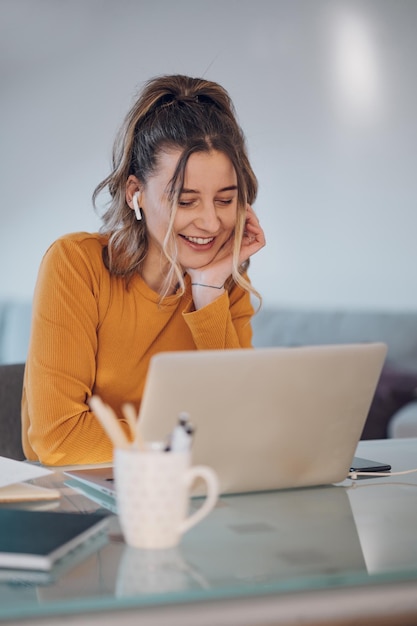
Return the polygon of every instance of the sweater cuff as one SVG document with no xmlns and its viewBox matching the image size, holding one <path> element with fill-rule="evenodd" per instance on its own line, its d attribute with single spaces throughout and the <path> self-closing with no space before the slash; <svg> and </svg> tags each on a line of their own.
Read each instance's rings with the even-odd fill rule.
<svg viewBox="0 0 417 626">
<path fill-rule="evenodd" d="M 211 303 L 204 307 L 198 310 L 194 310 L 192 301 L 183 311 L 183 317 L 193 336 L 197 349 L 222 349 L 226 347 L 227 328 L 229 323 L 230 311 L 229 295 L 226 290 L 224 293 Z"/>
</svg>

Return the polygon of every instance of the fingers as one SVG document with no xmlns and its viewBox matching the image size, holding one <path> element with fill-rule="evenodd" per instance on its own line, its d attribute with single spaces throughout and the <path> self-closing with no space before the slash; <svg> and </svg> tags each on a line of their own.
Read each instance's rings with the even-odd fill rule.
<svg viewBox="0 0 417 626">
<path fill-rule="evenodd" d="M 264 247 L 266 243 L 264 232 L 254 211 L 250 205 L 247 205 L 247 213 L 240 258 L 241 263 L 245 261 L 254 254 Z"/>
<path fill-rule="evenodd" d="M 190 268 L 185 269 L 193 280 L 197 274 L 198 277 L 194 282 L 202 282 L 212 284 L 223 284 L 232 273 L 233 261 L 233 250 L 235 238 L 235 232 L 233 231 L 228 239 L 207 266 L 198 268 L 198 272 Z M 239 257 L 238 261 L 239 265 L 245 262 L 254 254 L 260 250 L 266 245 L 264 232 L 254 211 L 250 205 L 247 205 L 244 231 L 241 243 Z M 204 280 L 200 280 L 201 274 L 204 274 Z"/>
<path fill-rule="evenodd" d="M 265 237 L 264 232 L 260 225 L 259 221 L 254 211 L 250 205 L 247 205 L 247 216 L 245 226 L 244 236 L 244 240 L 249 244 L 257 242 L 259 244 L 265 245 Z"/>
</svg>

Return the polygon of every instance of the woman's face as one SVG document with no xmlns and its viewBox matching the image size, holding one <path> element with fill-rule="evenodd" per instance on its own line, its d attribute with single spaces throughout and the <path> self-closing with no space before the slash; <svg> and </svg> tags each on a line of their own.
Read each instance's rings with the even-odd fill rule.
<svg viewBox="0 0 417 626">
<path fill-rule="evenodd" d="M 210 263 L 233 233 L 237 216 L 237 178 L 235 170 L 229 158 L 222 152 L 213 151 L 192 154 L 188 160 L 185 172 L 183 189 L 181 191 L 173 226 L 173 231 L 178 251 L 178 261 L 183 268 L 197 269 Z M 180 150 L 161 153 L 157 172 L 150 177 L 142 189 L 141 206 L 146 218 L 149 248 L 144 270 L 161 273 L 161 250 L 170 220 L 171 206 L 168 198 L 170 182 L 181 154 Z"/>
</svg>

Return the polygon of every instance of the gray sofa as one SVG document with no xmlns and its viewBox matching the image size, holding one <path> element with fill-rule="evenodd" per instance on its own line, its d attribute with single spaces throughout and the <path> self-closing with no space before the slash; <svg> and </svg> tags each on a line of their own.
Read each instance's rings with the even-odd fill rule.
<svg viewBox="0 0 417 626">
<path fill-rule="evenodd" d="M 253 322 L 254 342 L 257 347 L 266 346 L 288 346 L 358 342 L 382 341 L 388 344 L 387 362 L 400 369 L 417 374 L 417 313 L 392 312 L 326 311 L 304 310 L 264 307 L 255 315 Z"/>
<path fill-rule="evenodd" d="M 417 313 L 394 312 L 322 311 L 275 308 L 264 306 L 254 318 L 253 323 L 255 347 L 308 345 L 373 341 L 382 341 L 388 344 L 388 356 L 362 438 L 370 439 L 391 437 L 417 436 Z M 0 363 L 16 363 L 25 362 L 29 338 L 31 309 L 30 302 L 0 301 Z"/>
</svg>

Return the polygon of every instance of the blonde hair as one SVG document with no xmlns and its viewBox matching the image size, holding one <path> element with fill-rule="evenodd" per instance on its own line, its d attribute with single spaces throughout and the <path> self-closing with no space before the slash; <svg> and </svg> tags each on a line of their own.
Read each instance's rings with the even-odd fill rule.
<svg viewBox="0 0 417 626">
<path fill-rule="evenodd" d="M 127 115 L 116 137 L 113 149 L 113 170 L 95 189 L 93 195 L 94 206 L 100 192 L 107 188 L 111 198 L 103 217 L 102 231 L 109 237 L 104 259 L 110 272 L 125 278 L 127 285 L 134 274 L 140 271 L 148 249 L 148 243 L 145 216 L 141 221 L 137 221 L 125 198 L 127 178 L 132 174 L 145 186 L 147 181 L 158 169 L 158 158 L 163 151 L 177 150 L 181 152 L 174 174 L 170 182 L 169 195 L 171 206 L 170 222 L 162 250 L 171 266 L 165 280 L 162 297 L 166 295 L 175 275 L 180 286 L 180 296 L 185 290 L 182 270 L 178 263 L 175 240 L 172 234 L 178 197 L 183 186 L 186 166 L 190 156 L 195 153 L 215 150 L 224 153 L 230 160 L 237 175 L 238 203 L 233 254 L 233 265 L 232 274 L 226 285 L 229 290 L 234 283 L 258 296 L 257 292 L 242 275 L 248 267 L 248 262 L 239 266 L 238 258 L 244 231 L 247 203 L 253 204 L 257 193 L 257 180 L 249 162 L 243 133 L 236 119 L 233 103 L 225 89 L 215 82 L 179 75 L 169 75 L 155 78 L 147 82 L 141 94 Z"/>
</svg>

